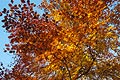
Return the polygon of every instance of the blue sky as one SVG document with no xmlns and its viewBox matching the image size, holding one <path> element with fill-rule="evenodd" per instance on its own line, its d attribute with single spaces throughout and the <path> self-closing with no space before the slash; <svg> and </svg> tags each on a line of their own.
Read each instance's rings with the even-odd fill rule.
<svg viewBox="0 0 120 80">
<path fill-rule="evenodd" d="M 6 32 L 5 29 L 2 28 L 3 23 L 1 21 L 3 18 L 4 17 L 0 17 L 0 62 L 3 62 L 3 64 L 6 68 L 11 62 L 14 62 L 14 59 L 11 58 L 14 57 L 13 55 L 8 53 L 4 53 L 4 51 L 5 45 L 4 47 L 5 43 L 9 43 L 9 39 L 8 38 L 9 33 Z M 0 0 L 0 11 L 4 10 L 2 9 L 4 8 L 8 8 L 6 9 L 10 8 L 8 6 L 8 2 L 9 4 L 11 0 Z M 41 0 L 29 0 L 32 2 L 36 3 L 37 5 L 40 4 Z M 41 14 L 42 12 L 40 9 L 36 8 L 34 9 Z M 19 0 L 13 0 L 16 2 L 14 3 L 18 3 L 21 1 Z"/>
</svg>

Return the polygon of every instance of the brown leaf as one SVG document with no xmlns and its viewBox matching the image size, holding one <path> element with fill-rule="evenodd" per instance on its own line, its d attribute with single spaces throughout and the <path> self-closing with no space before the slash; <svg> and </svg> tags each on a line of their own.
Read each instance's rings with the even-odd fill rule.
<svg viewBox="0 0 120 80">
<path fill-rule="evenodd" d="M 12 5 L 14 1 L 15 0 L 11 0 Z"/>
</svg>

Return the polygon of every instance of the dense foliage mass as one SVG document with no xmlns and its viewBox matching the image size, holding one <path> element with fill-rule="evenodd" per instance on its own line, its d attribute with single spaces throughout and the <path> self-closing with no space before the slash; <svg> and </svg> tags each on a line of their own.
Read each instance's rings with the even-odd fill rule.
<svg viewBox="0 0 120 80">
<path fill-rule="evenodd" d="M 7 5 L 9 5 L 10 9 L 4 8 L 0 15 L 5 17 L 2 21 L 4 23 L 3 28 L 5 28 L 10 34 L 8 38 L 10 39 L 10 44 L 5 44 L 6 48 L 5 52 L 8 51 L 11 53 L 16 55 L 17 59 L 17 63 L 12 70 L 3 70 L 1 67 L 1 79 L 6 80 L 12 79 L 19 80 L 75 80 L 79 79 L 92 80 L 101 80 L 105 79 L 110 80 L 120 80 L 120 26 L 119 24 L 120 20 L 119 15 L 120 9 L 119 0 L 43 0 L 41 4 L 37 7 L 44 10 L 44 14 L 40 17 L 39 13 L 34 11 L 33 9 L 36 5 L 28 0 L 21 0 L 21 4 L 15 4 L 13 0 L 11 0 L 11 3 Z"/>
</svg>

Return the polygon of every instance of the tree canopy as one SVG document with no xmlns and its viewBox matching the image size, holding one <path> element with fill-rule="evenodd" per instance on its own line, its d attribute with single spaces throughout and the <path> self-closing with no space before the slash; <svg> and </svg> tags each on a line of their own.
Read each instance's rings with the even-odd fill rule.
<svg viewBox="0 0 120 80">
<path fill-rule="evenodd" d="M 105 79 L 118 80 L 120 79 L 120 27 L 119 23 L 120 21 L 119 14 L 120 10 L 119 6 L 119 0 L 42 0 L 42 1 L 38 8 L 44 10 L 44 13 L 41 15 L 33 9 L 36 5 L 35 3 L 31 3 L 30 0 L 21 0 L 21 4 L 15 4 L 13 0 L 10 1 L 12 2 L 8 4 L 10 9 L 4 8 L 2 12 L 0 12 L 0 16 L 4 15 L 4 19 L 1 21 L 5 24 L 3 26 L 10 35 L 7 37 L 10 39 L 10 43 L 5 45 L 6 47 L 5 52 L 8 51 L 12 54 L 15 54 L 17 58 L 15 61 L 17 62 L 12 70 L 5 69 L 4 72 L 2 67 L 1 70 L 0 74 L 1 74 L 0 78 L 4 80 L 8 79 L 23 80 L 76 80 L 80 79 L 91 80 L 101 80 Z M 2 62 L 1 65 L 2 66 Z"/>
</svg>

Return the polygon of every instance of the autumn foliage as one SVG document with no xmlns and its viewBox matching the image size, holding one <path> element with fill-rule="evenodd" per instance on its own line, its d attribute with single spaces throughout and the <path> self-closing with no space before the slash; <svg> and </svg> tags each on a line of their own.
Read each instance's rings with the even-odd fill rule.
<svg viewBox="0 0 120 80">
<path fill-rule="evenodd" d="M 1 75 L 1 79 L 6 80 L 10 79 L 21 80 L 75 80 L 79 79 L 92 80 L 100 80 L 107 79 L 120 80 L 120 28 L 119 21 L 120 23 L 119 16 L 119 7 L 118 0 L 43 0 L 41 4 L 37 7 L 45 12 L 41 15 L 37 12 L 34 11 L 35 4 L 30 2 L 29 0 L 21 0 L 21 4 L 15 4 L 13 0 L 11 0 L 11 3 L 7 5 L 9 5 L 10 9 L 4 8 L 0 15 L 5 17 L 2 21 L 4 23 L 3 28 L 5 28 L 10 35 L 7 37 L 10 39 L 10 43 L 5 45 L 6 47 L 5 52 L 8 51 L 13 54 L 17 56 L 16 62 L 17 62 L 12 70 L 5 70 Z M 115 4 L 117 5 L 112 5 Z"/>
</svg>

